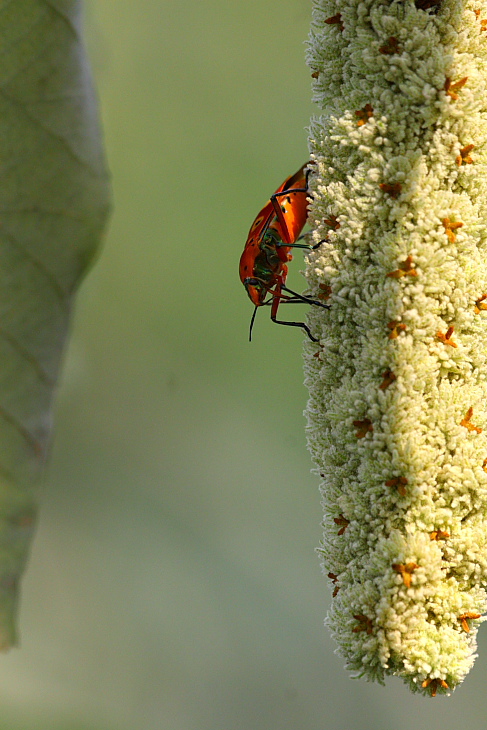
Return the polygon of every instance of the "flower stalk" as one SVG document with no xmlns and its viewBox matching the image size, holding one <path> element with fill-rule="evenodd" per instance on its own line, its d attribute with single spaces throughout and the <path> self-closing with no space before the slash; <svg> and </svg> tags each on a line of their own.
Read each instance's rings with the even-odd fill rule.
<svg viewBox="0 0 487 730">
<path fill-rule="evenodd" d="M 311 122 L 309 141 L 312 161 L 310 218 L 314 243 L 323 242 L 309 255 L 306 273 L 312 297 L 327 297 L 330 310 L 312 308 L 308 323 L 319 344 L 306 343 L 305 368 L 310 397 L 307 411 L 309 446 L 322 479 L 324 539 L 320 550 L 334 598 L 326 621 L 350 670 L 381 683 L 386 675 L 400 675 L 412 690 L 429 696 L 451 692 L 464 678 L 475 660 L 477 630 L 487 607 L 487 304 L 487 149 L 487 14 L 480 3 L 469 0 L 315 0 L 308 57 L 321 116 Z"/>
</svg>

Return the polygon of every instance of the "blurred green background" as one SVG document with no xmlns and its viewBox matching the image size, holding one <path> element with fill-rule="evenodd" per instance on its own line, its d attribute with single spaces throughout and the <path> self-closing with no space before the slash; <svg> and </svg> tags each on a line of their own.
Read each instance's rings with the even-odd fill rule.
<svg viewBox="0 0 487 730">
<path fill-rule="evenodd" d="M 252 307 L 238 279 L 238 262 L 250 224 L 269 194 L 307 159 L 305 126 L 314 110 L 310 102 L 310 73 L 303 60 L 312 4 L 307 0 L 250 0 L 231 3 L 214 0 L 90 0 L 86 7 L 87 40 L 98 86 L 114 188 L 114 212 L 103 254 L 81 289 L 55 416 L 55 440 L 39 525 L 21 598 L 21 647 L 0 658 L 0 728 L 12 730 L 301 730 L 485 730 L 486 646 L 467 682 L 450 699 L 412 697 L 399 680 L 388 681 L 385 688 L 349 679 L 322 623 L 331 596 L 313 550 L 321 538 L 318 484 L 305 446 L 300 332 L 271 324 L 267 312 L 259 312 L 251 345 L 247 340 Z M 295 258 L 292 282 L 301 289 L 299 253 Z"/>
</svg>

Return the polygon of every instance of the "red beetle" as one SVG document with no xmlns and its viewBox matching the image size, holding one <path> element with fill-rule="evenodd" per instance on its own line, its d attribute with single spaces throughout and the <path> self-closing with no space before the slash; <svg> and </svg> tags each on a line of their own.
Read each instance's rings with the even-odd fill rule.
<svg viewBox="0 0 487 730">
<path fill-rule="evenodd" d="M 258 306 L 271 304 L 271 320 L 279 324 L 301 327 L 305 330 L 312 341 L 317 341 L 305 323 L 277 320 L 277 314 L 280 302 L 295 303 L 303 302 L 329 309 L 329 306 L 292 291 L 285 284 L 288 271 L 287 263 L 292 259 L 290 252 L 292 248 L 313 248 L 305 244 L 297 244 L 296 242 L 306 222 L 308 202 L 306 163 L 293 175 L 287 178 L 267 202 L 256 218 L 251 227 L 240 262 L 240 277 L 255 308 L 250 327 L 250 333 Z M 272 299 L 266 300 L 268 293 Z M 288 292 L 291 296 L 281 293 Z"/>
</svg>

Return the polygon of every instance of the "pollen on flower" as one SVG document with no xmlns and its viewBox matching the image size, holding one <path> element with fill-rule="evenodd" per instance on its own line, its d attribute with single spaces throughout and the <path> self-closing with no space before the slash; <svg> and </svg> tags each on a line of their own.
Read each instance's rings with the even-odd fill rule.
<svg viewBox="0 0 487 730">
<path fill-rule="evenodd" d="M 396 199 L 398 198 L 402 190 L 402 185 L 399 183 L 391 183 L 393 184 L 385 183 L 380 183 L 379 186 L 382 191 L 390 195 L 391 198 Z"/>
<path fill-rule="evenodd" d="M 328 579 L 329 577 L 332 581 L 334 585 L 334 589 L 332 595 L 333 598 L 335 598 L 340 588 L 341 587 L 337 585 L 338 580 L 338 576 L 335 574 L 331 572 L 328 573 Z"/>
<path fill-rule="evenodd" d="M 443 540 L 447 540 L 450 536 L 448 532 L 440 530 L 437 530 L 430 533 L 430 540 L 435 541 Z"/>
<path fill-rule="evenodd" d="M 465 77 L 454 83 L 451 82 L 451 78 L 447 77 L 445 81 L 444 87 L 445 93 L 454 100 L 458 100 L 458 96 L 457 92 L 467 83 L 469 77 Z"/>
<path fill-rule="evenodd" d="M 456 165 L 461 166 L 464 164 L 472 164 L 473 160 L 469 153 L 474 149 L 475 145 L 474 144 L 470 144 L 460 149 L 460 154 L 456 158 Z"/>
<path fill-rule="evenodd" d="M 343 534 L 350 523 L 350 521 L 345 518 L 341 512 L 338 518 L 332 518 L 336 525 L 340 527 L 340 528 L 337 534 L 340 536 L 343 535 Z"/>
<path fill-rule="evenodd" d="M 433 9 L 436 13 L 441 5 L 441 0 L 415 0 L 415 4 L 416 8 L 422 10 L 427 11 L 425 10 Z"/>
<path fill-rule="evenodd" d="M 466 428 L 470 431 L 474 431 L 478 433 L 478 434 L 482 433 L 482 429 L 474 425 L 470 422 L 473 414 L 473 407 L 469 407 L 469 408 L 465 416 L 460 423 L 460 425 Z"/>
<path fill-rule="evenodd" d="M 482 21 L 481 19 L 480 26 L 481 24 L 480 32 L 487 31 L 487 19 L 483 19 Z"/>
<path fill-rule="evenodd" d="M 373 632 L 373 627 L 372 620 L 368 617 L 362 614 L 356 614 L 352 616 L 357 622 L 358 620 L 358 625 L 352 628 L 352 633 L 357 633 L 365 631 L 370 636 Z"/>
<path fill-rule="evenodd" d="M 449 689 L 449 685 L 447 684 L 445 680 L 437 678 L 431 678 L 424 680 L 422 684 L 422 688 L 429 688 L 431 697 L 435 697 L 437 693 L 438 688 L 440 687 L 445 689 Z"/>
<path fill-rule="evenodd" d="M 406 486 L 408 483 L 408 479 L 404 477 L 400 476 L 401 477 L 395 477 L 386 481 L 385 484 L 388 487 L 392 487 L 396 488 L 398 492 L 402 497 L 406 496 Z"/>
<path fill-rule="evenodd" d="M 388 336 L 389 339 L 397 339 L 401 331 L 405 331 L 408 327 L 406 325 L 395 320 L 393 320 L 387 324 L 388 327 L 391 331 Z"/>
<path fill-rule="evenodd" d="M 438 331 L 436 337 L 442 342 L 446 345 L 450 346 L 457 349 L 457 345 L 451 338 L 454 331 L 454 326 L 450 326 L 447 330 L 445 334 Z"/>
<path fill-rule="evenodd" d="M 391 55 L 399 53 L 400 51 L 397 37 L 389 37 L 385 45 L 381 46 L 379 49 L 379 53 L 386 55 Z"/>
<path fill-rule="evenodd" d="M 408 588 L 411 586 L 412 576 L 414 572 L 420 566 L 414 562 L 410 562 L 405 564 L 392 564 L 393 570 L 401 575 L 403 580 L 404 585 Z"/>
<path fill-rule="evenodd" d="M 363 126 L 373 115 L 373 109 L 371 105 L 367 103 L 361 110 L 355 111 L 355 115 L 358 117 L 357 126 Z"/>
<path fill-rule="evenodd" d="M 324 301 L 328 301 L 331 295 L 332 291 L 331 286 L 330 286 L 326 284 L 320 283 L 319 286 L 320 291 L 317 296 L 318 299 Z"/>
<path fill-rule="evenodd" d="M 442 221 L 442 225 L 444 226 L 446 235 L 451 243 L 456 243 L 456 236 L 455 231 L 459 228 L 463 227 L 463 222 L 457 221 L 459 222 L 453 222 L 448 218 L 444 218 Z"/>
<path fill-rule="evenodd" d="M 487 299 L 487 294 L 483 294 L 480 298 L 478 298 L 475 302 L 474 310 L 476 314 L 478 314 L 482 311 L 483 311 L 487 310 L 487 303 L 484 303 L 484 300 Z"/>
<path fill-rule="evenodd" d="M 344 28 L 343 23 L 341 19 L 341 15 L 342 14 L 338 13 L 337 14 L 325 20 L 324 22 L 331 25 L 334 24 L 338 25 L 340 31 L 343 31 Z"/>
<path fill-rule="evenodd" d="M 338 221 L 337 216 L 332 215 L 327 218 L 325 218 L 323 222 L 327 225 L 334 230 L 338 230 L 340 228 L 340 224 Z"/>
<path fill-rule="evenodd" d="M 414 268 L 412 256 L 409 255 L 406 260 L 399 264 L 399 268 L 393 271 L 386 274 L 387 277 L 396 278 L 400 278 L 407 275 L 412 276 L 417 276 L 417 272 L 415 268 Z"/>
<path fill-rule="evenodd" d="M 362 420 L 353 420 L 353 426 L 359 429 L 355 435 L 359 439 L 364 438 L 368 432 L 373 432 L 373 426 L 371 421 L 367 418 Z"/>
<path fill-rule="evenodd" d="M 396 379 L 396 375 L 390 370 L 388 368 L 382 375 L 383 381 L 379 387 L 379 389 L 384 390 L 388 388 Z"/>
<path fill-rule="evenodd" d="M 458 621 L 460 622 L 462 627 L 465 632 L 470 633 L 470 627 L 468 621 L 481 618 L 481 614 L 473 612 L 466 612 L 458 617 Z"/>
</svg>

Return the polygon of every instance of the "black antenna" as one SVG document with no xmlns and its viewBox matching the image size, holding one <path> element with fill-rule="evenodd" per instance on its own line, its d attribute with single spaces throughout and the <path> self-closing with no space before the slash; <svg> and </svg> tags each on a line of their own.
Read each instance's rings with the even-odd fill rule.
<svg viewBox="0 0 487 730">
<path fill-rule="evenodd" d="M 249 333 L 249 342 L 253 341 L 252 340 L 252 331 L 257 310 L 257 306 L 255 306 L 253 314 L 251 318 Z"/>
</svg>

